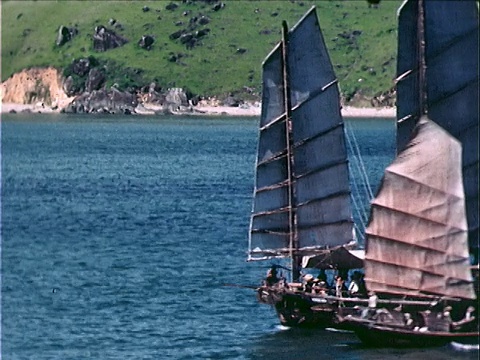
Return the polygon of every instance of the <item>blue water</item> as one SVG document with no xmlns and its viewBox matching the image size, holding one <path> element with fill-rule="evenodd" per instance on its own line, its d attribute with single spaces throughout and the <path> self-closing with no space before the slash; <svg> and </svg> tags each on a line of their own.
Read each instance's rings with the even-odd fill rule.
<svg viewBox="0 0 480 360">
<path fill-rule="evenodd" d="M 1 279 L 2 359 L 371 359 L 476 359 L 479 353 L 459 351 L 451 347 L 421 351 L 363 348 L 352 333 L 282 329 L 271 307 L 257 303 L 252 290 L 222 286 L 226 283 L 256 285 L 270 264 L 246 262 L 247 236 L 253 184 L 257 129 L 257 119 L 228 119 L 129 117 L 99 117 L 28 114 L 2 115 L 2 210 Z M 349 124 L 355 128 L 367 171 L 376 185 L 382 170 L 394 154 L 394 126 L 391 120 L 357 120 Z"/>
</svg>

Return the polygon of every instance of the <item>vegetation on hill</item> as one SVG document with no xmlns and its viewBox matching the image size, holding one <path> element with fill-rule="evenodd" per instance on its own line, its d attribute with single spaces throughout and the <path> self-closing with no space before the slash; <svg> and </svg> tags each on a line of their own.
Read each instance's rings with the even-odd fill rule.
<svg viewBox="0 0 480 360">
<path fill-rule="evenodd" d="M 231 0 L 216 1 L 208 0 L 159 1 L 73 1 L 69 0 L 47 1 L 23 1 L 3 0 L 2 4 L 1 75 L 2 81 L 25 68 L 37 66 L 53 66 L 67 70 L 74 59 L 93 57 L 105 70 L 108 79 L 107 86 L 115 83 L 121 88 L 143 86 L 153 81 L 163 87 L 181 87 L 197 95 L 221 97 L 233 92 L 246 99 L 258 98 L 261 88 L 261 63 L 281 37 L 281 23 L 284 19 L 292 27 L 312 5 L 316 5 L 320 23 L 339 80 L 342 93 L 346 100 L 355 102 L 386 92 L 392 88 L 396 62 L 397 10 L 402 0 L 382 1 L 377 8 L 369 6 L 367 1 L 318 0 L 245 1 Z M 128 44 L 103 52 L 94 51 L 92 38 L 96 28 L 100 24 L 129 40 Z M 59 27 L 63 25 L 76 31 L 71 40 L 60 46 L 56 44 Z M 182 43 L 186 38 L 173 39 L 172 34 L 181 31 L 192 33 L 207 29 L 195 42 Z M 155 40 L 150 50 L 142 49 L 138 43 L 143 35 L 151 35 Z M 205 22 L 198 21 L 203 15 Z"/>
</svg>

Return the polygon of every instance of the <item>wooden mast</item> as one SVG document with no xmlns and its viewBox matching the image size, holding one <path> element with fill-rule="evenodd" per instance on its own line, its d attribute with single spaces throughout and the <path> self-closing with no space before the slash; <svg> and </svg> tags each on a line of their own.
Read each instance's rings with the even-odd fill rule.
<svg viewBox="0 0 480 360">
<path fill-rule="evenodd" d="M 287 157 L 288 206 L 289 212 L 289 243 L 290 255 L 292 263 L 292 281 L 298 280 L 300 273 L 300 259 L 298 253 L 298 236 L 295 224 L 295 209 L 293 181 L 293 167 L 294 163 L 293 154 L 292 124 L 291 113 L 292 113 L 291 106 L 290 90 L 288 64 L 288 26 L 286 21 L 282 21 L 282 63 L 284 99 L 285 115 L 285 129 L 286 135 Z"/>
<path fill-rule="evenodd" d="M 418 66 L 419 68 L 418 75 L 419 105 L 419 118 L 424 115 L 428 113 L 427 95 L 426 72 L 426 65 L 425 32 L 425 13 L 424 0 L 418 0 L 418 23 L 417 27 L 418 31 Z"/>
</svg>

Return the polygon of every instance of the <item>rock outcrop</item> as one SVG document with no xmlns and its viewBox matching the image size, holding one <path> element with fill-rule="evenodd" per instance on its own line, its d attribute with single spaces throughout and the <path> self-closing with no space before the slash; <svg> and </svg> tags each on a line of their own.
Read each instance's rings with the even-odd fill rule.
<svg viewBox="0 0 480 360">
<path fill-rule="evenodd" d="M 69 28 L 65 26 L 61 25 L 58 31 L 58 33 L 56 43 L 57 46 L 61 46 L 68 42 L 69 41 L 77 34 L 78 34 L 78 30 L 75 28 Z"/>
<path fill-rule="evenodd" d="M 63 111 L 66 113 L 99 113 L 122 114 L 129 114 L 134 113 L 138 103 L 136 95 L 127 92 L 123 92 L 113 87 L 109 90 L 102 89 L 92 91 L 91 93 L 87 92 L 75 98 Z"/>
<path fill-rule="evenodd" d="M 47 106 L 60 108 L 66 106 L 71 100 L 63 90 L 62 84 L 63 78 L 59 71 L 54 68 L 51 67 L 47 68 L 34 68 L 23 71 L 14 75 L 1 84 L 0 96 L 2 103 L 31 104 L 42 103 Z"/>
<path fill-rule="evenodd" d="M 148 50 L 150 50 L 154 42 L 155 41 L 153 37 L 149 35 L 143 35 L 141 39 L 139 40 L 138 45 L 142 48 Z"/>
<path fill-rule="evenodd" d="M 94 50 L 98 52 L 103 52 L 115 48 L 122 46 L 128 42 L 127 39 L 117 34 L 113 30 L 107 29 L 105 26 L 101 25 L 95 27 L 95 31 L 93 37 L 93 46 Z"/>
</svg>

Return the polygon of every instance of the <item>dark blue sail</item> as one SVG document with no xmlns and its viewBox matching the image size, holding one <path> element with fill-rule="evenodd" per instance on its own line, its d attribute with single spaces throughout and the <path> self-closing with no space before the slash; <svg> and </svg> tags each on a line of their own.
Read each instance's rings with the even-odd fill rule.
<svg viewBox="0 0 480 360">
<path fill-rule="evenodd" d="M 251 219 L 249 246 L 249 260 L 255 260 L 282 257 L 311 255 L 323 250 L 356 243 L 354 241 L 347 157 L 337 82 L 319 25 L 315 9 L 313 8 L 289 31 L 287 44 L 281 43 L 272 51 L 263 64 L 263 91 L 253 211 Z"/>
</svg>

